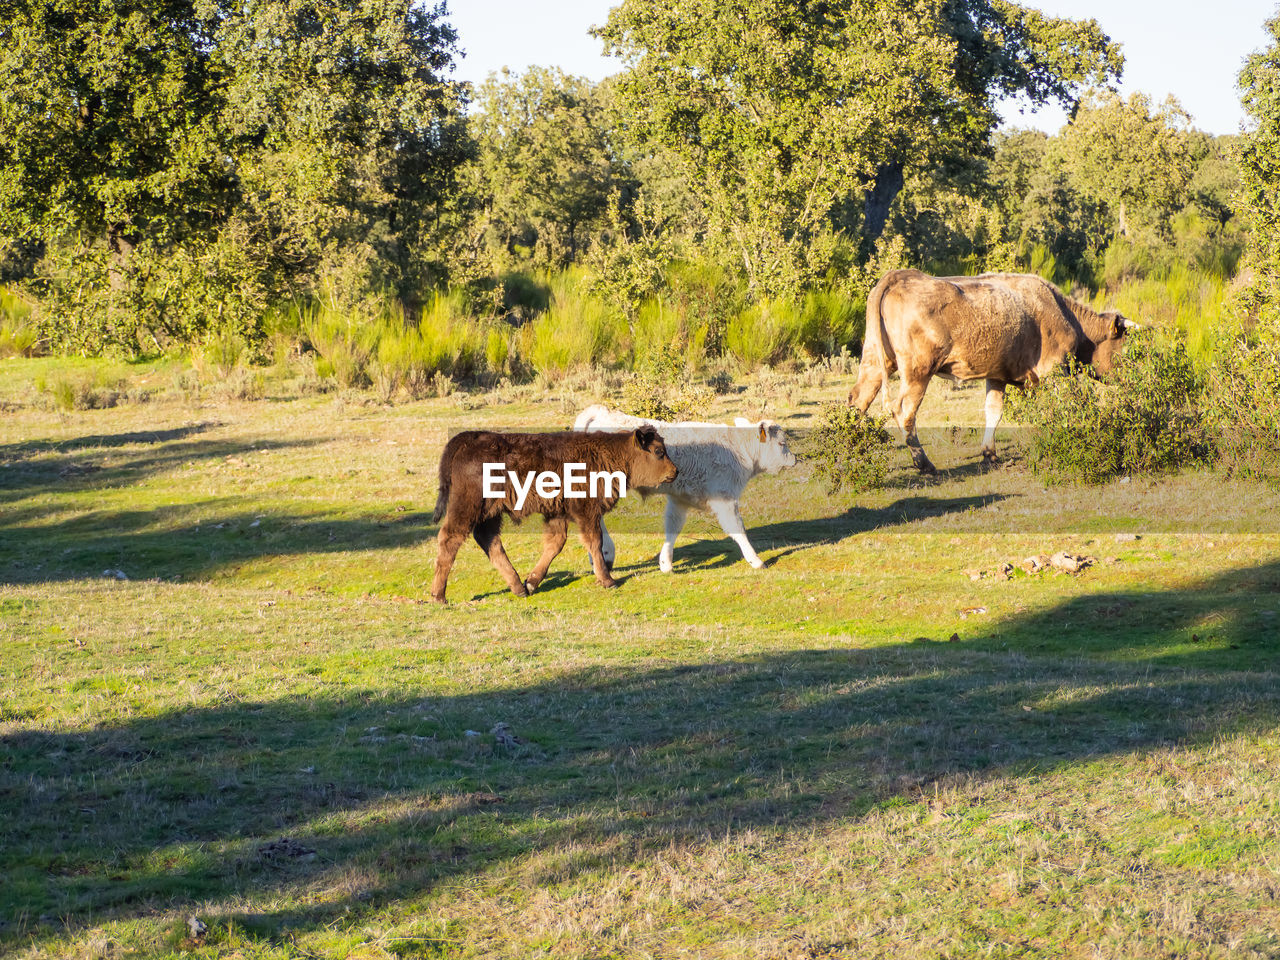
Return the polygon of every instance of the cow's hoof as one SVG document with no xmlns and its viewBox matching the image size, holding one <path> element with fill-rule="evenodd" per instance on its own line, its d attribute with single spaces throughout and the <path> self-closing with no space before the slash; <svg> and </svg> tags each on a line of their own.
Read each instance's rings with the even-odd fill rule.
<svg viewBox="0 0 1280 960">
<path fill-rule="evenodd" d="M 917 468 L 920 474 L 927 476 L 936 476 L 938 472 L 936 467 L 930 462 L 926 462 L 917 464 Z"/>
<path fill-rule="evenodd" d="M 528 597 L 530 592 L 525 584 L 521 583 L 518 587 L 512 588 L 512 591 L 515 596 L 522 598 Z"/>
<path fill-rule="evenodd" d="M 438 595 L 432 595 L 430 598 L 430 602 L 443 606 L 448 604 L 444 594 Z"/>
<path fill-rule="evenodd" d="M 985 463 L 993 465 L 998 465 L 1002 462 L 999 454 L 994 449 L 984 449 L 982 452 L 982 458 Z"/>
<path fill-rule="evenodd" d="M 526 580 L 524 584 L 526 595 L 534 593 L 538 588 L 540 581 Z"/>
<path fill-rule="evenodd" d="M 662 573 L 671 573 L 673 570 L 673 563 L 669 561 L 663 561 L 659 560 L 659 568 Z"/>
<path fill-rule="evenodd" d="M 747 560 L 748 564 L 754 569 L 762 569 L 765 565 L 763 561 L 757 557 L 758 558 Z"/>
<path fill-rule="evenodd" d="M 610 577 L 608 577 L 600 581 L 603 588 L 608 589 L 618 588 L 619 582 Z"/>
</svg>

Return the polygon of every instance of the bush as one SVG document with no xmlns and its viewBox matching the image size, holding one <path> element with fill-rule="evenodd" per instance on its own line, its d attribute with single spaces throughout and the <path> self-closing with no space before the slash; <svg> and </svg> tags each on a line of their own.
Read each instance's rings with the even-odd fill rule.
<svg viewBox="0 0 1280 960">
<path fill-rule="evenodd" d="M 11 356 L 33 356 L 38 340 L 38 335 L 34 324 L 30 322 L 32 310 L 28 304 L 17 296 L 0 287 L 0 358 Z"/>
<path fill-rule="evenodd" d="M 682 355 L 685 371 L 692 373 L 700 369 L 706 360 L 706 341 L 709 327 L 704 323 L 694 323 L 685 304 L 663 297 L 652 297 L 641 303 L 632 326 L 632 344 L 633 368 L 639 370 L 646 362 L 662 353 L 672 351 Z"/>
<path fill-rule="evenodd" d="M 687 372 L 687 359 L 678 348 L 668 345 L 649 354 L 636 363 L 635 370 L 623 390 L 622 410 L 635 416 L 668 421 L 675 421 L 694 418 L 712 396 L 710 388 L 691 388 Z"/>
<path fill-rule="evenodd" d="M 378 345 L 379 326 L 374 323 L 362 323 L 354 316 L 323 305 L 314 305 L 303 311 L 303 330 L 310 345 L 317 355 L 316 372 L 321 379 L 333 377 L 341 386 L 360 387 L 369 383 L 369 363 Z"/>
<path fill-rule="evenodd" d="M 1026 426 L 1025 454 L 1032 471 L 1053 482 L 1080 481 L 1098 484 L 1122 475 L 1151 474 L 1212 461 L 1216 448 L 1210 428 L 1201 413 L 1205 386 L 1181 341 L 1162 343 L 1151 333 L 1134 334 L 1110 378 L 1102 383 L 1072 361 L 1066 371 L 1042 381 L 1036 388 L 1010 396 L 1009 416 Z"/>
<path fill-rule="evenodd" d="M 850 298 L 836 290 L 819 288 L 806 293 L 800 310 L 799 325 L 795 335 L 796 346 L 811 360 L 819 357 L 839 354 L 842 348 L 847 348 L 863 338 L 865 323 L 865 301 L 856 305 Z"/>
<path fill-rule="evenodd" d="M 626 355 L 627 326 L 619 313 L 603 300 L 587 292 L 579 277 L 573 272 L 568 272 L 553 282 L 551 303 L 548 309 L 532 323 L 529 337 L 527 358 L 533 369 L 548 379 L 558 379 L 574 369 L 593 365 L 618 366 Z"/>
<path fill-rule="evenodd" d="M 804 455 L 815 462 L 814 476 L 826 484 L 828 496 L 843 491 L 857 493 L 882 487 L 887 473 L 892 439 L 885 427 L 885 418 L 874 418 L 842 403 L 824 404 L 821 422 L 809 435 L 803 449 Z"/>
<path fill-rule="evenodd" d="M 797 333 L 801 327 L 801 311 L 794 302 L 784 297 L 773 300 L 761 300 L 743 309 L 728 321 L 725 333 L 726 352 L 735 359 L 742 369 L 749 371 L 767 364 L 773 364 L 790 357 Z"/>
<path fill-rule="evenodd" d="M 1222 464 L 1229 473 L 1275 480 L 1280 478 L 1280 330 L 1267 328 L 1256 332 L 1254 341 L 1237 340 L 1208 371 L 1208 415 L 1217 427 Z"/>
</svg>

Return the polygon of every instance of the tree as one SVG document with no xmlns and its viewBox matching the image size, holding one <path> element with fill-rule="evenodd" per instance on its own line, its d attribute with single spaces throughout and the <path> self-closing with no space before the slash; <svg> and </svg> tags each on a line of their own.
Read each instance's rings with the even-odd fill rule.
<svg viewBox="0 0 1280 960">
<path fill-rule="evenodd" d="M 1271 43 L 1248 58 L 1239 77 L 1243 105 L 1253 127 L 1240 138 L 1238 152 L 1241 185 L 1237 209 L 1250 227 L 1247 261 L 1255 272 L 1250 294 L 1255 310 L 1270 324 L 1280 324 L 1280 15 L 1265 22 Z"/>
<path fill-rule="evenodd" d="M 1054 141 L 1055 152 L 1072 184 L 1094 202 L 1103 205 L 1111 217 L 1116 234 L 1129 238 L 1137 225 L 1154 231 L 1159 236 L 1168 237 L 1170 216 L 1184 203 L 1195 164 L 1189 117 L 1172 96 L 1153 112 L 1151 98 L 1136 92 L 1126 100 L 1111 91 L 1089 91 L 1082 100 L 1075 116 Z"/>
<path fill-rule="evenodd" d="M 401 278 L 460 157 L 461 89 L 442 77 L 451 66 L 455 39 L 442 6 L 418 7 L 405 0 L 346 0 L 340 3 L 240 0 L 0 0 L 0 230 L 46 251 L 45 293 L 62 301 L 54 341 L 93 350 L 109 342 L 136 350 L 143 336 L 189 338 L 220 322 L 248 330 L 272 299 L 327 287 L 344 295 Z"/>
<path fill-rule="evenodd" d="M 532 66 L 522 75 L 492 75 L 476 90 L 476 112 L 469 122 L 478 152 L 467 173 L 468 186 L 479 206 L 479 231 L 487 235 L 490 248 L 501 255 L 511 255 L 518 244 L 527 247 L 541 262 L 559 266 L 577 258 L 603 226 L 609 201 L 621 184 L 623 174 L 607 136 L 604 105 L 599 90 L 584 78 L 568 76 L 558 69 Z"/>
<path fill-rule="evenodd" d="M 1056 19 L 1002 0 L 622 0 L 598 35 L 629 67 L 617 84 L 632 138 L 654 141 L 675 151 L 692 171 L 692 185 L 707 206 L 710 225 L 736 249 L 754 286 L 768 290 L 789 286 L 822 271 L 830 258 L 832 233 L 843 228 L 861 232 L 863 259 L 869 256 L 907 171 L 987 151 L 999 98 L 1021 94 L 1037 105 L 1053 99 L 1073 106 L 1076 89 L 1085 81 L 1104 82 L 1119 75 L 1123 58 L 1095 22 Z"/>
</svg>

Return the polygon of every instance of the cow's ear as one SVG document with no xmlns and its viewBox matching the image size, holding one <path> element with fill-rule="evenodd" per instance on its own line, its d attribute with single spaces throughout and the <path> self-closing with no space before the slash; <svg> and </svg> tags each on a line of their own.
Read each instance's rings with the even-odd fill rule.
<svg viewBox="0 0 1280 960">
<path fill-rule="evenodd" d="M 1119 339 L 1125 335 L 1129 326 L 1129 321 L 1118 312 L 1114 312 L 1110 315 L 1112 320 L 1111 333 L 1111 339 Z"/>
<path fill-rule="evenodd" d="M 646 424 L 640 427 L 635 430 L 635 436 L 637 444 L 643 449 L 647 449 L 651 447 L 658 435 L 656 429 L 651 425 Z"/>
<path fill-rule="evenodd" d="M 762 443 L 766 442 L 767 438 L 767 434 L 766 427 L 763 421 L 759 425 L 759 441 Z"/>
</svg>

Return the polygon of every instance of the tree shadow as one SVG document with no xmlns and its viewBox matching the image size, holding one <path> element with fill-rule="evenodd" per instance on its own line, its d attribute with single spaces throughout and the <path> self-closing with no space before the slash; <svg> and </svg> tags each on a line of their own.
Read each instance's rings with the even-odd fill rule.
<svg viewBox="0 0 1280 960">
<path fill-rule="evenodd" d="M 195 577 L 221 567 L 265 556 L 410 546 L 435 533 L 427 512 L 381 512 L 360 518 L 326 516 L 323 512 L 264 513 L 251 509 L 242 497 L 222 497 L 145 509 L 95 508 L 86 495 L 140 484 L 156 474 L 203 461 L 228 460 L 229 469 L 247 469 L 253 455 L 309 447 L 324 442 L 319 437 L 284 441 L 267 439 L 210 440 L 199 436 L 220 424 L 207 422 L 169 429 L 20 442 L 0 447 L 0 505 L 9 504 L 0 511 L 0 583 L 31 583 L 99 576 L 104 569 L 123 570 L 131 579 L 182 579 Z M 91 509 L 64 510 L 63 495 L 80 495 L 76 503 Z"/>
<path fill-rule="evenodd" d="M 38 454 L 59 453 L 74 453 L 88 449 L 111 448 L 129 445 L 171 443 L 224 425 L 219 421 L 203 421 L 178 427 L 158 430 L 134 431 L 112 434 L 91 434 L 72 437 L 61 440 L 45 439 L 22 441 L 10 444 L 0 444 L 0 460 L 14 460 Z"/>
<path fill-rule="evenodd" d="M 137 484 L 148 477 L 187 463 L 246 456 L 252 453 L 311 447 L 323 441 L 318 439 L 272 440 L 259 438 L 252 440 L 193 440 L 189 438 L 215 425 L 205 424 L 151 434 L 146 432 L 88 436 L 60 441 L 29 441 L 0 448 L 0 503 L 9 503 L 26 498 L 37 492 L 52 494 L 78 492 Z M 46 511 L 37 506 L 16 514 L 12 507 L 6 510 L 4 520 L 11 520 L 15 515 L 35 516 Z M 115 450 L 105 462 L 83 454 L 97 450 Z M 121 448 L 146 444 L 138 451 L 126 451 Z"/>
<path fill-rule="evenodd" d="M 241 498 L 220 498 L 149 510 L 94 510 L 49 524 L 25 511 L 6 515 L 0 526 L 0 583 L 51 582 L 101 576 L 104 570 L 121 570 L 131 579 L 191 580 L 213 571 L 268 557 L 354 551 L 373 551 L 415 546 L 434 536 L 436 528 L 427 511 L 378 514 L 360 518 L 338 518 L 323 512 L 265 514 L 246 509 Z"/>
<path fill-rule="evenodd" d="M 533 682 L 440 696 L 429 682 L 182 709 L 77 731 L 22 729 L 0 736 L 0 916 L 10 921 L 2 937 L 47 942 L 67 932 L 35 918 L 64 918 L 68 928 L 153 912 L 158 903 L 274 898 L 301 884 L 347 885 L 350 895 L 333 901 L 207 916 L 215 924 L 231 920 L 273 941 L 341 918 L 352 923 L 391 899 L 419 894 L 451 876 L 472 875 L 518 860 L 529 882 L 561 880 L 589 869 L 607 839 L 609 863 L 676 845 L 696 847 L 731 827 L 799 830 L 828 821 L 852 819 L 900 798 L 919 799 L 930 785 L 1040 775 L 1058 766 L 1273 729 L 1280 716 L 1280 687 L 1273 672 L 1239 671 L 1240 657 L 1217 665 L 1169 647 L 1169 623 L 1131 624 L 1132 644 L 1151 656 L 1126 663 L 1025 655 L 1022 645 L 995 652 L 981 642 L 944 644 L 908 642 L 869 649 L 815 648 L 688 664 L 567 670 Z M 1139 603 L 1181 602 L 1190 591 L 1236 636 L 1256 629 L 1244 594 L 1280 582 L 1280 562 L 1205 580 L 1191 588 L 1130 594 Z M 1072 617 L 1078 599 L 1000 626 L 1006 639 L 1029 636 Z M 273 857 L 262 845 L 283 835 L 316 852 L 315 860 Z M 423 648 L 400 652 L 423 671 L 448 669 L 447 652 Z M 1273 631 L 1256 639 L 1250 663 L 1274 666 L 1280 644 Z M 483 732 L 507 722 L 525 742 L 504 747 Z"/>
<path fill-rule="evenodd" d="M 955 513 L 981 509 L 1010 498 L 1006 493 L 951 498 L 905 497 L 883 507 L 850 507 L 841 514 L 756 525 L 747 524 L 746 533 L 757 552 L 770 552 L 770 557 L 763 557 L 768 568 L 783 557 L 818 546 L 837 542 L 850 536 Z M 743 561 L 740 547 L 725 535 L 715 539 L 699 539 L 676 544 L 672 559 L 676 570 L 701 571 L 730 567 Z M 660 517 L 653 531 L 654 547 L 650 556 L 644 560 L 617 566 L 615 570 L 632 571 L 655 567 L 662 538 Z M 609 525 L 612 532 L 635 532 L 635 519 L 628 525 Z"/>
</svg>

